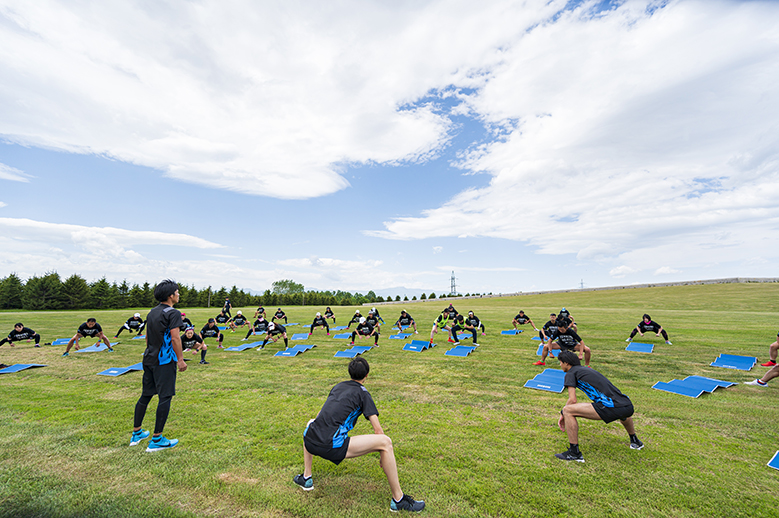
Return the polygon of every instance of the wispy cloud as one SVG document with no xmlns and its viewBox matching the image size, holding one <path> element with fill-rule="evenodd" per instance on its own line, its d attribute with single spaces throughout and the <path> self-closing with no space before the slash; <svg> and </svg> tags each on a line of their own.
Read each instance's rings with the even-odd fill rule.
<svg viewBox="0 0 779 518">
<path fill-rule="evenodd" d="M 4 164 L 0 163 L 0 180 L 7 180 L 21 182 L 29 182 L 30 176 L 26 174 L 18 169 L 8 166 Z"/>
</svg>

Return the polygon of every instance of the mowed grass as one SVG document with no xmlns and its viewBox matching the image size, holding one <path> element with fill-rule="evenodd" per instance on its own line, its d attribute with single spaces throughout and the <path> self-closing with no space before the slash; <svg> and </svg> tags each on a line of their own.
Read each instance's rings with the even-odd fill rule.
<svg viewBox="0 0 779 518">
<path fill-rule="evenodd" d="M 755 356 L 763 362 L 778 330 L 779 284 L 731 284 L 621 290 L 455 301 L 458 311 L 474 310 L 488 328 L 480 348 L 466 359 L 443 356 L 449 346 L 441 336 L 435 349 L 421 353 L 400 351 L 405 341 L 387 339 L 390 325 L 385 326 L 379 348 L 365 354 L 373 369 L 366 384 L 378 406 L 383 429 L 394 441 L 403 490 L 427 502 L 426 516 L 739 517 L 777 516 L 779 472 L 765 465 L 779 447 L 779 381 L 762 388 L 741 385 L 693 399 L 650 389 L 654 383 L 695 374 L 739 382 L 749 381 L 767 370 L 759 366 L 749 372 L 709 367 L 719 352 Z M 302 470 L 302 430 L 322 405 L 332 385 L 347 378 L 346 360 L 332 358 L 335 351 L 348 346 L 317 331 L 311 340 L 318 347 L 295 358 L 275 358 L 280 342 L 261 351 L 229 352 L 210 347 L 206 367 L 192 354 L 188 370 L 180 375 L 165 435 L 182 441 L 174 450 L 152 454 L 128 445 L 133 409 L 142 385 L 139 371 L 112 379 L 95 373 L 139 362 L 144 346 L 124 332 L 116 353 L 82 353 L 60 358 L 64 347 L 33 348 L 30 342 L 0 348 L 1 363 L 43 363 L 49 366 L 0 376 L 0 516 L 16 517 L 353 516 L 389 516 L 389 489 L 375 454 L 334 465 L 317 458 L 314 462 L 315 491 L 303 493 L 290 480 Z M 634 401 L 636 429 L 646 448 L 631 451 L 622 426 L 581 420 L 579 441 L 587 463 L 566 464 L 552 457 L 568 445 L 555 423 L 567 396 L 522 388 L 541 368 L 532 365 L 538 344 L 529 325 L 519 337 L 499 335 L 521 308 L 540 326 L 564 305 L 578 321 L 580 334 L 593 351 L 592 363 Z M 88 316 L 95 316 L 109 336 L 136 310 L 68 312 L 0 312 L 0 331 L 5 335 L 18 320 L 41 333 L 45 341 L 70 336 Z M 657 344 L 653 354 L 626 353 L 624 340 L 646 311 L 669 331 L 673 346 L 650 334 L 638 340 Z M 418 322 L 423 339 L 445 303 L 437 300 L 403 305 Z M 310 323 L 318 307 L 285 307 L 291 322 Z M 198 328 L 217 310 L 185 309 Z M 401 305 L 378 307 L 389 325 L 397 319 Z M 355 308 L 337 307 L 338 324 L 345 324 Z M 226 333 L 226 345 L 237 345 L 246 332 Z M 153 428 L 156 397 L 151 404 L 143 427 Z M 370 425 L 362 418 L 352 434 L 371 433 Z M 288 330 L 303 333 L 302 325 Z"/>
</svg>

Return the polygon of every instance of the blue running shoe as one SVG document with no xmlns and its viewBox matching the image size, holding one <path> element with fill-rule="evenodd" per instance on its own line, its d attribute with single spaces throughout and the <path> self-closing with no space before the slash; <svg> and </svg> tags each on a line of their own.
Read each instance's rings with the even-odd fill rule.
<svg viewBox="0 0 779 518">
<path fill-rule="evenodd" d="M 62 354 L 62 357 L 66 357 L 70 355 L 68 354 L 70 353 L 66 352 Z"/>
<path fill-rule="evenodd" d="M 416 501 L 409 495 L 404 494 L 399 502 L 395 502 L 393 498 L 391 498 L 390 511 L 395 512 L 402 510 L 413 512 L 418 512 L 422 511 L 425 507 L 425 501 Z"/>
<path fill-rule="evenodd" d="M 151 432 L 141 429 L 133 432 L 131 437 L 130 446 L 134 446 L 140 443 L 140 441 L 149 437 Z"/>
<path fill-rule="evenodd" d="M 309 477 L 307 480 L 302 474 L 298 474 L 293 478 L 293 482 L 299 486 L 305 491 L 309 491 L 314 489 L 312 477 Z"/>
<path fill-rule="evenodd" d="M 148 452 L 153 452 L 168 449 L 175 447 L 179 443 L 178 439 L 170 440 L 163 436 L 159 436 L 151 440 L 146 450 Z"/>
</svg>

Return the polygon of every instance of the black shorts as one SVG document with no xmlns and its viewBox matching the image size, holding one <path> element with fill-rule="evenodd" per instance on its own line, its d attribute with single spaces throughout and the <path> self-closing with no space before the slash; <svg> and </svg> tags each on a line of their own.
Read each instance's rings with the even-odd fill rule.
<svg viewBox="0 0 779 518">
<path fill-rule="evenodd" d="M 350 439 L 347 435 L 342 446 L 338 448 L 334 448 L 330 446 L 326 446 L 324 447 L 310 441 L 304 436 L 304 444 L 307 451 L 313 455 L 315 455 L 330 461 L 337 465 L 341 463 L 346 456 Z"/>
<path fill-rule="evenodd" d="M 142 396 L 149 396 L 158 395 L 160 398 L 165 397 L 171 397 L 175 395 L 175 385 L 177 370 L 177 363 L 173 361 L 167 364 L 154 366 L 143 365 Z"/>
<path fill-rule="evenodd" d="M 634 414 L 634 408 L 632 403 L 626 406 L 616 407 L 607 407 L 599 402 L 591 403 L 599 416 L 606 424 L 612 422 L 618 419 L 623 421 Z"/>
</svg>

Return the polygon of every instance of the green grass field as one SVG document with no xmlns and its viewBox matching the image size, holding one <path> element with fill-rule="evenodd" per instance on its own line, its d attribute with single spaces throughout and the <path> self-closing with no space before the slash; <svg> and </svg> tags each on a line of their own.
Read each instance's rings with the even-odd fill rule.
<svg viewBox="0 0 779 518">
<path fill-rule="evenodd" d="M 779 284 L 728 284 L 605 291 L 456 301 L 460 312 L 474 310 L 488 328 L 480 348 L 468 358 L 445 357 L 445 337 L 434 350 L 417 353 L 400 351 L 405 341 L 385 339 L 391 326 L 385 326 L 379 348 L 365 354 L 373 369 L 366 384 L 377 404 L 385 432 L 393 439 L 404 491 L 427 502 L 426 516 L 751 517 L 779 515 L 779 472 L 765 465 L 779 447 L 779 381 L 762 388 L 739 385 L 694 399 L 650 389 L 654 383 L 696 374 L 737 382 L 750 381 L 768 369 L 758 366 L 749 372 L 709 367 L 719 352 L 755 356 L 763 363 L 779 328 Z M 226 352 L 210 346 L 207 366 L 197 365 L 197 355 L 180 376 L 165 434 L 182 442 L 173 450 L 152 454 L 128 445 L 134 405 L 141 392 L 141 372 L 114 378 L 95 375 L 106 368 L 126 366 L 140 361 L 144 345 L 125 333 L 116 353 L 83 353 L 61 358 L 64 347 L 33 348 L 30 342 L 0 348 L 0 363 L 43 363 L 49 366 L 0 376 L 0 517 L 369 516 L 389 515 L 389 489 L 375 454 L 334 465 L 317 458 L 314 462 L 315 491 L 303 493 L 291 480 L 302 468 L 302 430 L 322 405 L 332 385 L 347 378 L 346 360 L 332 358 L 335 351 L 348 346 L 317 331 L 311 341 L 319 346 L 295 358 L 273 358 L 280 343 L 263 351 Z M 580 421 L 580 443 L 587 462 L 567 464 L 552 457 L 568 445 L 555 423 L 567 396 L 522 388 L 538 372 L 532 328 L 517 337 L 500 335 L 521 308 L 540 326 L 564 305 L 578 321 L 580 334 L 593 351 L 592 365 L 634 400 L 636 431 L 647 447 L 633 452 L 621 425 Z M 79 324 L 93 314 L 109 336 L 136 310 L 85 312 L 0 312 L 0 332 L 4 335 L 19 321 L 43 334 L 44 341 L 71 336 Z M 650 334 L 636 340 L 656 343 L 654 354 L 626 353 L 624 340 L 645 311 L 668 330 L 673 346 Z M 428 337 L 431 323 L 446 303 L 436 300 L 404 305 L 420 326 L 420 338 Z M 290 321 L 309 325 L 318 307 L 286 307 Z M 198 329 L 217 310 L 186 309 Z M 401 306 L 379 306 L 385 321 L 394 323 Z M 355 308 L 337 307 L 338 324 L 345 324 Z M 143 428 L 153 428 L 156 397 L 150 406 Z M 246 332 L 227 333 L 226 345 L 237 345 Z M 370 425 L 362 418 L 352 434 L 371 433 Z"/>
</svg>

